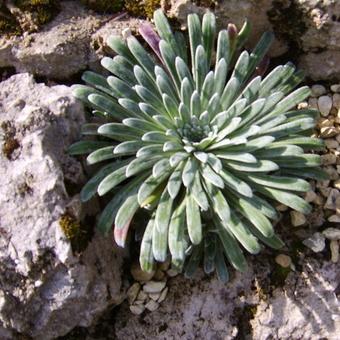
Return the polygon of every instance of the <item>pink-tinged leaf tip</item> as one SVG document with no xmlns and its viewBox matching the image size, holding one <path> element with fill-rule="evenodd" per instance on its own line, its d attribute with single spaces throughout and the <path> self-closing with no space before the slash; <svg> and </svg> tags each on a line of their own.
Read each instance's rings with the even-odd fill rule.
<svg viewBox="0 0 340 340">
<path fill-rule="evenodd" d="M 139 28 L 139 32 L 144 39 L 156 54 L 161 60 L 161 56 L 159 46 L 160 38 L 151 25 L 152 24 L 146 23 L 142 23 Z"/>
<path fill-rule="evenodd" d="M 120 228 L 114 227 L 114 239 L 118 246 L 124 248 L 127 236 L 127 235 L 131 221 L 130 219 L 123 228 Z"/>
</svg>

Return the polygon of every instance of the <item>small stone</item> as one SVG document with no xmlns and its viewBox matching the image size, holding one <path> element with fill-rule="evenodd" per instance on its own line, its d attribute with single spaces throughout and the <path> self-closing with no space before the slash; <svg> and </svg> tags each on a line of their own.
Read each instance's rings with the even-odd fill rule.
<svg viewBox="0 0 340 340">
<path fill-rule="evenodd" d="M 311 96 L 314 97 L 318 97 L 323 95 L 327 92 L 326 88 L 322 85 L 316 84 L 311 87 Z"/>
<path fill-rule="evenodd" d="M 334 214 L 335 215 L 331 215 L 328 219 L 329 222 L 336 223 L 340 223 L 340 215 Z"/>
<path fill-rule="evenodd" d="M 315 109 L 319 110 L 318 109 L 318 102 L 317 98 L 309 98 L 308 103 L 310 108 Z"/>
<path fill-rule="evenodd" d="M 129 288 L 127 292 L 127 296 L 129 304 L 132 304 L 136 299 L 141 288 L 140 284 L 137 282 L 136 282 Z"/>
<path fill-rule="evenodd" d="M 339 143 L 334 139 L 327 139 L 324 141 L 327 148 L 330 149 L 336 149 L 339 145 Z"/>
<path fill-rule="evenodd" d="M 174 269 L 170 269 L 166 272 L 169 277 L 174 277 L 178 275 L 180 273 L 176 270 Z"/>
<path fill-rule="evenodd" d="M 149 293 L 157 293 L 161 292 L 164 288 L 166 284 L 166 282 L 163 282 L 149 281 L 143 287 L 144 292 Z"/>
<path fill-rule="evenodd" d="M 328 153 L 330 154 L 321 155 L 321 159 L 322 165 L 329 165 L 336 164 L 337 158 L 335 154 Z"/>
<path fill-rule="evenodd" d="M 337 134 L 338 133 L 336 128 L 332 126 L 327 126 L 325 127 L 321 127 L 320 132 L 320 137 L 323 138 L 328 138 L 336 136 Z"/>
<path fill-rule="evenodd" d="M 161 294 L 162 293 L 150 293 L 149 296 L 152 300 L 156 301 L 160 298 Z"/>
<path fill-rule="evenodd" d="M 299 103 L 297 107 L 299 109 L 297 110 L 306 109 L 308 108 L 308 102 L 302 102 L 300 103 Z"/>
<path fill-rule="evenodd" d="M 143 305 L 132 305 L 129 307 L 131 312 L 136 315 L 139 315 L 143 313 L 145 309 L 145 306 Z"/>
<path fill-rule="evenodd" d="M 340 179 L 339 179 L 335 181 L 334 182 L 333 184 L 334 188 L 335 188 L 339 190 L 340 190 Z"/>
<path fill-rule="evenodd" d="M 325 209 L 336 210 L 337 208 L 336 203 L 337 205 L 337 198 L 340 197 L 340 191 L 336 189 L 331 189 L 327 198 L 327 200 L 324 206 Z"/>
<path fill-rule="evenodd" d="M 145 308 L 149 310 L 151 312 L 152 312 L 158 309 L 159 305 L 159 303 L 155 301 L 151 300 L 145 305 Z"/>
<path fill-rule="evenodd" d="M 290 214 L 291 218 L 291 222 L 293 226 L 300 226 L 306 223 L 306 217 L 301 212 L 295 211 L 291 211 Z"/>
<path fill-rule="evenodd" d="M 321 195 L 317 195 L 317 196 L 313 203 L 317 204 L 316 205 L 320 206 L 324 205 L 325 201 L 325 200 Z"/>
<path fill-rule="evenodd" d="M 145 281 L 150 281 L 154 275 L 155 271 L 150 272 L 152 273 L 145 272 L 141 269 L 139 263 L 135 262 L 137 263 L 132 264 L 131 268 L 130 270 L 133 277 L 136 281 L 144 282 Z"/>
<path fill-rule="evenodd" d="M 148 295 L 142 290 L 141 289 L 137 297 L 138 302 L 139 301 L 143 301 L 144 302 L 148 297 Z"/>
<path fill-rule="evenodd" d="M 340 84 L 335 84 L 330 86 L 331 91 L 336 93 L 339 92 L 340 92 Z"/>
<path fill-rule="evenodd" d="M 168 288 L 167 286 L 161 293 L 160 298 L 159 296 L 158 302 L 160 303 L 164 301 L 167 295 L 169 289 Z"/>
<path fill-rule="evenodd" d="M 312 190 L 308 191 L 305 195 L 304 200 L 305 198 L 305 201 L 309 203 L 314 201 L 317 197 L 317 194 L 313 191 Z"/>
<path fill-rule="evenodd" d="M 329 178 L 329 179 L 334 181 L 338 179 L 339 177 L 339 175 L 336 170 L 333 166 L 326 166 L 328 167 L 324 167 L 325 172 L 328 174 Z"/>
<path fill-rule="evenodd" d="M 318 107 L 320 112 L 322 116 L 327 117 L 330 112 L 333 105 L 332 100 L 332 98 L 328 96 L 322 96 L 318 98 Z"/>
<path fill-rule="evenodd" d="M 334 228 L 327 228 L 322 232 L 325 237 L 330 240 L 340 240 L 340 229 Z"/>
<path fill-rule="evenodd" d="M 321 194 L 326 198 L 328 198 L 328 196 L 329 196 L 332 189 L 329 187 L 323 187 L 319 189 Z"/>
<path fill-rule="evenodd" d="M 290 267 L 292 263 L 292 261 L 290 257 L 284 254 L 280 254 L 275 258 L 275 262 L 281 266 L 281 267 L 286 268 Z"/>
<path fill-rule="evenodd" d="M 324 250 L 325 246 L 325 236 L 322 234 L 318 232 L 316 232 L 309 238 L 308 238 L 302 242 L 306 247 L 310 248 L 313 252 L 320 252 Z"/>
<path fill-rule="evenodd" d="M 330 182 L 330 180 L 324 180 L 320 181 L 317 181 L 316 186 L 318 188 L 327 188 L 329 186 Z"/>
<path fill-rule="evenodd" d="M 335 93 L 334 95 L 333 93 L 333 107 L 336 107 L 334 108 L 339 109 L 340 107 L 340 95 L 339 93 Z"/>
<path fill-rule="evenodd" d="M 339 259 L 339 241 L 337 240 L 331 240 L 330 245 L 331 256 L 331 260 L 333 263 L 337 263 Z"/>
</svg>

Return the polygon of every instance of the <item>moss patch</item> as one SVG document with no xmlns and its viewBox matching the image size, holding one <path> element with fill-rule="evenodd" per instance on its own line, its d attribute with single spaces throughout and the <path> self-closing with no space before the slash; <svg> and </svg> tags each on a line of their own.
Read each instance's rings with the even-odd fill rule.
<svg viewBox="0 0 340 340">
<path fill-rule="evenodd" d="M 67 239 L 71 242 L 72 250 L 76 253 L 80 253 L 86 249 L 92 237 L 93 232 L 88 226 L 88 224 L 82 224 L 75 218 L 70 213 L 66 212 L 59 220 L 59 224 L 65 235 Z"/>
<path fill-rule="evenodd" d="M 14 151 L 20 147 L 20 145 L 18 141 L 15 137 L 15 129 L 9 121 L 5 121 L 1 123 L 1 128 L 3 131 L 3 138 L 2 136 L 3 141 L 2 148 L 2 152 L 5 157 L 10 160 L 14 160 L 12 156 Z"/>
<path fill-rule="evenodd" d="M 20 35 L 22 32 L 21 28 L 16 18 L 15 18 L 4 4 L 0 4 L 0 34 L 3 35 Z"/>
<path fill-rule="evenodd" d="M 124 2 L 123 0 L 81 0 L 82 3 L 87 7 L 99 13 L 114 13 L 119 11 L 123 8 Z"/>
<path fill-rule="evenodd" d="M 152 18 L 153 16 L 154 11 L 161 6 L 161 1 L 159 0 L 125 0 L 125 8 L 129 14 L 130 14 L 134 16 L 139 16 L 143 17 Z"/>
</svg>

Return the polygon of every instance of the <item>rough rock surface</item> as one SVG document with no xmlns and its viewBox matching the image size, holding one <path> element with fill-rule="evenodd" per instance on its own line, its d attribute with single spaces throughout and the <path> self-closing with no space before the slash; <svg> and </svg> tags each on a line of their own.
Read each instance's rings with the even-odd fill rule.
<svg viewBox="0 0 340 340">
<path fill-rule="evenodd" d="M 305 69 L 308 76 L 315 80 L 328 79 L 337 79 L 340 75 L 339 61 L 340 47 L 340 2 L 336 0 L 262 0 L 258 1 L 250 0 L 222 0 L 217 3 L 214 9 L 220 27 L 226 27 L 227 22 L 234 22 L 239 28 L 247 17 L 252 26 L 252 32 L 249 42 L 249 47 L 253 46 L 263 32 L 267 30 L 273 30 L 276 36 L 276 40 L 270 52 L 270 56 L 278 56 L 287 52 L 299 62 L 299 66 Z M 194 12 L 204 13 L 207 1 L 202 1 L 202 8 L 189 0 L 168 0 L 165 6 L 168 10 L 168 14 L 177 19 L 185 26 L 187 14 Z"/>
<path fill-rule="evenodd" d="M 79 1 L 61 1 L 61 11 L 54 20 L 44 26 L 41 31 L 33 33 L 26 32 L 22 37 L 15 37 L 9 38 L 5 36 L 0 37 L 0 67 L 5 67 L 14 66 L 17 72 L 29 72 L 36 75 L 53 79 L 67 79 L 80 72 L 90 67 L 97 68 L 100 59 L 103 55 L 103 49 L 106 39 L 109 34 L 120 34 L 122 29 L 128 27 L 132 28 L 137 25 L 138 19 L 129 19 L 126 15 L 120 18 L 115 15 L 100 15 L 84 8 Z"/>
<path fill-rule="evenodd" d="M 84 214 L 77 196 L 71 197 L 65 187 L 71 188 L 81 183 L 84 177 L 80 162 L 64 153 L 69 144 L 78 138 L 79 126 L 84 120 L 84 112 L 81 104 L 72 97 L 69 87 L 61 85 L 49 87 L 44 84 L 37 84 L 30 74 L 17 74 L 0 84 L 0 120 L 3 137 L 0 161 L 0 234 L 0 337 L 4 339 L 10 334 L 21 333 L 37 339 L 51 339 L 66 333 L 77 325 L 88 326 L 107 306 L 119 302 L 121 298 L 120 261 L 112 250 L 112 243 L 110 239 L 95 235 L 83 253 L 76 255 L 72 252 L 71 245 L 60 226 L 60 217 L 66 212 L 72 212 L 77 219 L 81 219 Z"/>
<path fill-rule="evenodd" d="M 250 267 L 249 271 L 243 275 L 239 273 L 225 286 L 214 278 L 199 278 L 193 281 L 189 281 L 180 276 L 170 280 L 169 291 L 166 301 L 162 303 L 157 311 L 151 313 L 145 312 L 140 316 L 132 315 L 125 303 L 117 314 L 113 337 L 120 339 L 124 338 L 153 339 L 250 339 L 258 340 L 275 339 L 318 339 L 322 338 L 335 339 L 340 330 L 340 318 L 339 303 L 337 299 L 340 270 L 339 266 L 327 262 L 320 266 L 318 261 L 311 259 L 305 260 L 301 271 L 290 272 L 283 286 L 274 287 L 270 281 L 270 265 L 266 263 L 260 264 L 258 257 L 255 265 Z"/>
</svg>

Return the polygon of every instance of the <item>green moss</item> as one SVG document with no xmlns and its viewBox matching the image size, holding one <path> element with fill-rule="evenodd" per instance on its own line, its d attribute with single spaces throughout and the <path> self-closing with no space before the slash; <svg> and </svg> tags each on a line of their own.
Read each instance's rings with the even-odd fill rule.
<svg viewBox="0 0 340 340">
<path fill-rule="evenodd" d="M 33 22 L 39 27 L 44 24 L 52 20 L 59 11 L 59 1 L 55 0 L 16 0 L 15 5 L 22 10 L 31 13 Z"/>
<path fill-rule="evenodd" d="M 81 0 L 82 3 L 89 8 L 99 13 L 114 13 L 119 11 L 123 8 L 124 2 L 123 0 Z"/>
<path fill-rule="evenodd" d="M 59 224 L 64 233 L 66 237 L 71 243 L 72 249 L 74 253 L 79 253 L 85 250 L 92 236 L 92 234 L 86 226 L 82 224 L 69 213 L 68 212 L 61 216 L 59 220 Z"/>
<path fill-rule="evenodd" d="M 153 16 L 154 11 L 162 5 L 160 5 L 161 1 L 159 0 L 125 0 L 125 8 L 129 14 L 130 14 L 134 16 L 139 16 L 143 17 L 152 18 Z"/>
<path fill-rule="evenodd" d="M 5 121 L 1 123 L 1 129 L 3 130 L 3 134 L 2 139 L 3 140 L 2 147 L 2 152 L 5 156 L 6 158 L 10 160 L 12 159 L 12 155 L 15 150 L 20 147 L 20 145 L 18 141 L 14 136 L 15 136 L 15 129 L 9 121 Z"/>
</svg>

